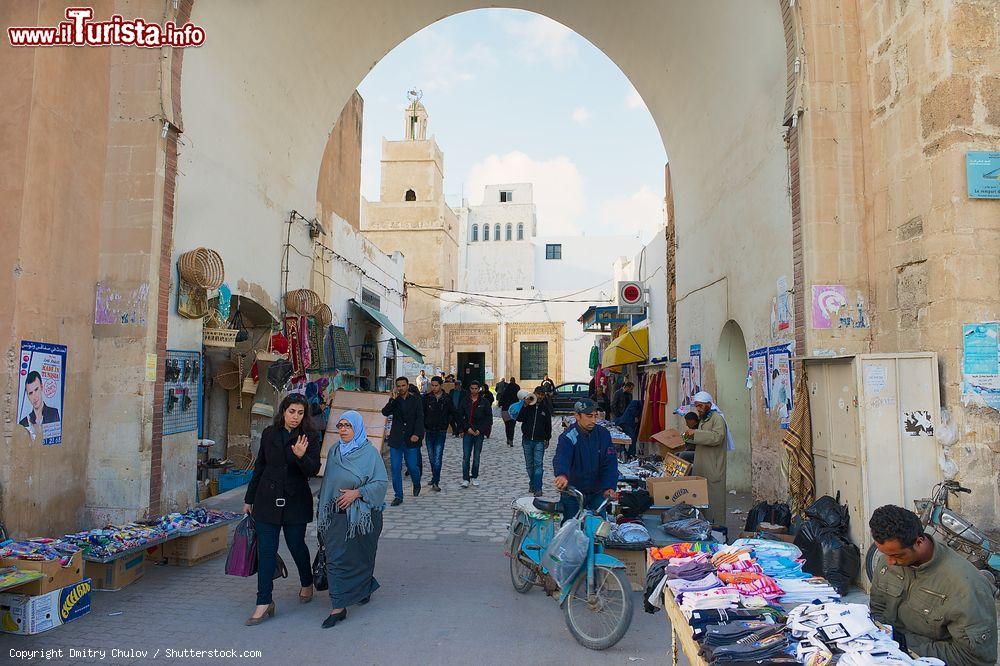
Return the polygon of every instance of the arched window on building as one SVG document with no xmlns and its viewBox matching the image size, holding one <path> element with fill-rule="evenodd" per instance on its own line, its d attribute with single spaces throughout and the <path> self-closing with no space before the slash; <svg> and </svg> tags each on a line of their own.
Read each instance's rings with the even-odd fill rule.
<svg viewBox="0 0 1000 666">
<path fill-rule="evenodd" d="M 494 225 L 494 239 L 498 241 L 501 240 L 501 228 L 499 224 Z"/>
<path fill-rule="evenodd" d="M 519 223 L 517 227 L 517 240 L 523 240 L 524 238 L 524 227 L 523 223 Z"/>
<path fill-rule="evenodd" d="M 488 224 L 484 224 L 483 227 L 483 241 L 489 241 L 490 239 L 490 228 Z"/>
<path fill-rule="evenodd" d="M 512 239 L 512 225 L 508 223 L 506 226 L 505 231 L 505 240 L 507 241 L 511 241 Z"/>
<path fill-rule="evenodd" d="M 479 229 L 478 225 L 473 225 L 471 231 L 471 242 L 478 242 Z"/>
<path fill-rule="evenodd" d="M 416 201 L 416 195 L 414 189 L 408 189 L 405 194 L 405 201 L 409 202 Z"/>
</svg>

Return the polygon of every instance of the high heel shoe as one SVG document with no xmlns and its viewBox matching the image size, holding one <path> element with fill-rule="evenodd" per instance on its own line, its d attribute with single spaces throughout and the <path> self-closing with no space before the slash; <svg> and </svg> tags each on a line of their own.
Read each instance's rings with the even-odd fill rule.
<svg viewBox="0 0 1000 666">
<path fill-rule="evenodd" d="M 254 617 L 252 616 L 246 620 L 245 625 L 248 626 L 254 626 L 260 624 L 266 619 L 274 617 L 276 610 L 274 602 L 271 602 L 262 616 L 258 617 Z"/>
<path fill-rule="evenodd" d="M 363 599 L 358 602 L 358 605 L 365 605 L 369 603 L 371 599 L 370 595 Z"/>
<path fill-rule="evenodd" d="M 334 627 L 337 623 L 346 619 L 347 615 L 347 609 L 343 608 L 339 613 L 331 614 L 323 621 L 322 626 L 323 629 Z"/>
</svg>

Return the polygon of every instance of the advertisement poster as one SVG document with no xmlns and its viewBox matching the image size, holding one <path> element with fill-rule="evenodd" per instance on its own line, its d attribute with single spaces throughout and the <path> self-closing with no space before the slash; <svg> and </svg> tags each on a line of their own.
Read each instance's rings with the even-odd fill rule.
<svg viewBox="0 0 1000 666">
<path fill-rule="evenodd" d="M 770 384 L 768 372 L 768 347 L 753 350 L 749 353 L 749 357 L 753 381 L 760 386 L 763 395 L 765 407 L 769 414 L 770 410 Z"/>
<path fill-rule="evenodd" d="M 966 165 L 968 198 L 1000 199 L 1000 152 L 971 151 L 967 154 Z"/>
<path fill-rule="evenodd" d="M 963 383 L 962 390 L 964 403 L 982 405 L 1000 410 L 1000 323 L 994 322 L 963 324 Z"/>
<path fill-rule="evenodd" d="M 682 363 L 680 369 L 680 381 L 681 385 L 679 394 L 681 398 L 680 407 L 682 408 L 691 404 L 691 397 L 693 394 L 691 390 L 691 363 Z"/>
<path fill-rule="evenodd" d="M 793 389 L 790 345 L 782 345 L 769 348 L 768 360 L 769 382 L 769 408 L 777 412 L 780 418 L 782 429 L 788 429 L 793 403 Z"/>
<path fill-rule="evenodd" d="M 777 333 L 788 331 L 791 327 L 792 316 L 791 309 L 791 300 L 786 276 L 781 276 L 776 282 L 776 293 L 774 309 L 775 327 Z"/>
<path fill-rule="evenodd" d="M 33 441 L 41 440 L 44 445 L 54 445 L 62 443 L 62 425 L 66 371 L 67 346 L 29 341 L 22 341 L 20 348 L 19 384 L 17 418 L 19 424 L 27 430 Z"/>
<path fill-rule="evenodd" d="M 165 364 L 163 412 L 163 435 L 200 430 L 201 417 L 202 360 L 200 352 L 167 350 Z"/>
<path fill-rule="evenodd" d="M 691 380 L 691 391 L 689 395 L 692 397 L 698 392 L 702 390 L 702 376 L 701 353 L 701 348 L 700 344 L 690 346 Z"/>
<path fill-rule="evenodd" d="M 812 285 L 812 328 L 817 329 L 828 329 L 833 328 L 835 322 L 839 322 L 839 314 L 841 310 L 847 307 L 846 287 L 842 285 Z"/>
</svg>

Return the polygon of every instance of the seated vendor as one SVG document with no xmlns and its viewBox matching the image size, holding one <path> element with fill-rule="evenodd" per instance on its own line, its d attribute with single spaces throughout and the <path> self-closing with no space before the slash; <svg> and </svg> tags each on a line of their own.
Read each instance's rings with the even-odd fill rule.
<svg viewBox="0 0 1000 666">
<path fill-rule="evenodd" d="M 883 558 L 876 563 L 873 575 L 870 603 L 872 617 L 893 627 L 895 641 L 918 656 L 935 657 L 952 666 L 984 666 L 997 664 L 997 617 L 991 586 L 970 562 L 947 546 L 926 535 L 917 515 L 902 507 L 887 505 L 875 510 L 869 522 L 873 539 Z"/>
<path fill-rule="evenodd" d="M 584 508 L 595 512 L 605 499 L 615 498 L 618 478 L 618 464 L 615 447 L 607 429 L 597 424 L 597 404 L 592 400 L 584 398 L 575 403 L 574 410 L 576 422 L 559 436 L 553 461 L 554 485 L 561 492 L 571 485 L 584 495 Z M 576 496 L 563 494 L 561 499 L 564 521 L 575 516 L 579 508 L 579 502 Z"/>
</svg>

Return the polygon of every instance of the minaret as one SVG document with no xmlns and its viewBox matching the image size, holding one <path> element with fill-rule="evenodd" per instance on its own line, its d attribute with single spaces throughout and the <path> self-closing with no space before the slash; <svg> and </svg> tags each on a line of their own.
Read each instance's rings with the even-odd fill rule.
<svg viewBox="0 0 1000 666">
<path fill-rule="evenodd" d="M 427 136 L 427 128 L 428 114 L 425 107 L 421 104 L 420 99 L 422 95 L 415 91 L 409 91 L 408 98 L 412 101 L 405 111 L 405 127 L 404 134 L 405 140 L 411 141 L 416 140 L 426 140 Z"/>
</svg>

